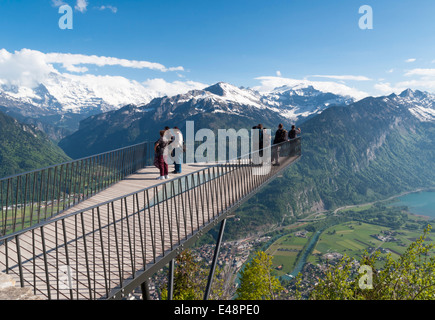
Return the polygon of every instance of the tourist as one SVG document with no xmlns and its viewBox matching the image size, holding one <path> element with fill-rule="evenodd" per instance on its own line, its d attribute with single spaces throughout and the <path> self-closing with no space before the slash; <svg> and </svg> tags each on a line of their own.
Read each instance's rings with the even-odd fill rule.
<svg viewBox="0 0 435 320">
<path fill-rule="evenodd" d="M 291 139 L 295 139 L 297 136 L 297 134 L 300 134 L 302 129 L 298 128 L 296 130 L 295 125 L 292 125 L 292 127 L 289 133 L 288 137 L 291 141 Z"/>
<path fill-rule="evenodd" d="M 165 154 L 165 150 L 167 147 L 169 143 L 164 137 L 165 133 L 165 130 L 161 130 L 160 133 L 160 137 L 156 142 L 154 147 L 155 155 L 157 159 L 158 166 L 160 171 L 160 176 L 156 179 L 160 180 L 165 179 L 170 179 L 169 175 L 168 174 L 168 165 L 166 161 L 165 157 L 167 157 L 167 154 Z"/>
<path fill-rule="evenodd" d="M 295 154 L 296 156 L 296 145 L 295 141 L 291 141 L 297 138 L 297 135 L 301 133 L 301 129 L 299 128 L 296 129 L 294 124 L 292 127 L 290 131 L 289 132 L 288 137 L 290 141 L 290 155 L 294 156 Z"/>
<path fill-rule="evenodd" d="M 263 126 L 262 124 L 258 124 L 257 128 L 259 131 L 259 156 L 262 157 L 263 155 L 263 144 L 264 140 L 263 133 Z"/>
<path fill-rule="evenodd" d="M 182 172 L 183 152 L 183 136 L 179 128 L 175 126 L 173 129 L 174 138 L 172 143 L 171 146 L 173 149 L 172 154 L 174 161 L 174 163 L 175 167 L 173 172 L 171 173 L 178 174 Z"/>
<path fill-rule="evenodd" d="M 282 147 L 277 145 L 277 144 L 281 144 L 287 140 L 287 131 L 283 128 L 283 124 L 279 124 L 278 126 L 278 130 L 276 131 L 275 136 L 273 143 L 276 146 L 271 147 L 273 148 L 272 153 L 272 158 L 271 160 L 273 164 L 274 160 L 276 162 L 272 165 L 279 166 L 279 157 L 280 147 Z"/>
</svg>

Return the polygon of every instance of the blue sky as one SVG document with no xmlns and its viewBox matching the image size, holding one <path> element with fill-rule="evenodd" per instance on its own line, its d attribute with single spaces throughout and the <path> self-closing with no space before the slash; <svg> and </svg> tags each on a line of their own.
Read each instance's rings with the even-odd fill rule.
<svg viewBox="0 0 435 320">
<path fill-rule="evenodd" d="M 13 55 L 26 48 L 43 54 L 60 53 L 65 55 L 43 61 L 60 71 L 77 74 L 116 75 L 141 82 L 158 78 L 170 83 L 188 81 L 210 85 L 222 80 L 235 85 L 248 87 L 292 83 L 297 79 L 341 85 L 369 94 L 378 95 L 401 90 L 408 87 L 435 92 L 435 1 L 351 0 L 230 0 L 211 1 L 183 0 L 175 1 L 107 0 L 0 0 L 0 49 Z M 64 3 L 73 8 L 73 30 L 59 29 L 59 7 Z M 373 30 L 361 30 L 358 23 L 362 15 L 357 10 L 363 5 L 370 5 L 373 10 Z M 85 57 L 108 57 L 125 61 L 157 63 L 156 68 L 118 61 L 109 65 L 89 59 L 76 62 Z M 67 68 L 61 61 L 77 54 L 75 68 Z M 0 78 L 9 76 L 11 72 L 2 74 L 0 65 Z"/>
</svg>

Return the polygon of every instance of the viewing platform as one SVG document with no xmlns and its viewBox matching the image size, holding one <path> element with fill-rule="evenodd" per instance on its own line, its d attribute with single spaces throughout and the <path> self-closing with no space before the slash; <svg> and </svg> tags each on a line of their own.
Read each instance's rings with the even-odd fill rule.
<svg viewBox="0 0 435 320">
<path fill-rule="evenodd" d="M 240 158 L 222 163 L 197 163 L 183 164 L 181 174 L 169 174 L 171 179 L 157 180 L 159 170 L 152 165 L 153 156 L 152 145 L 145 143 L 11 177 L 0 179 L 0 271 L 14 277 L 21 287 L 30 287 L 35 295 L 44 299 L 123 299 L 136 288 L 141 287 L 145 298 L 147 279 L 169 262 L 172 274 L 169 283 L 173 285 L 173 262 L 175 257 L 213 227 L 222 223 L 215 254 L 219 253 L 220 242 L 227 217 L 244 202 L 301 157 L 301 139 L 297 138 L 271 147 L 270 153 L 278 152 L 280 166 L 273 166 L 269 163 L 255 164 L 248 158 Z M 214 271 L 214 265 L 210 273 L 208 291 Z"/>
</svg>

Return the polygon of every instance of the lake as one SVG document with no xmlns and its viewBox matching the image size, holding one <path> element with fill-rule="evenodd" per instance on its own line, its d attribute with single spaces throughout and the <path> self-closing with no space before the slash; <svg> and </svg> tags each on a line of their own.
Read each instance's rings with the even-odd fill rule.
<svg viewBox="0 0 435 320">
<path fill-rule="evenodd" d="M 427 216 L 435 220 L 435 192 L 421 192 L 408 194 L 397 198 L 398 202 L 393 203 L 394 206 L 401 206 L 403 205 L 408 207 L 410 212 L 414 214 Z"/>
</svg>

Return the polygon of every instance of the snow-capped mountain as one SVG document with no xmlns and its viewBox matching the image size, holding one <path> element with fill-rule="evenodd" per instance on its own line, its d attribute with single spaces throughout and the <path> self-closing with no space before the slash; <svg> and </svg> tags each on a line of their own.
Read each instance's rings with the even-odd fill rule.
<svg viewBox="0 0 435 320">
<path fill-rule="evenodd" d="M 350 103 L 353 99 L 319 91 L 312 87 L 300 88 L 296 91 L 291 88 L 281 88 L 269 93 L 260 93 L 252 89 L 240 88 L 224 82 L 220 82 L 201 90 L 192 90 L 187 93 L 156 98 L 146 105 L 139 106 L 132 104 L 116 110 L 91 116 L 80 123 L 80 129 L 60 142 L 60 146 L 72 157 L 80 157 L 97 152 L 101 152 L 141 141 L 157 138 L 158 132 L 165 126 L 179 126 L 182 131 L 187 121 L 194 121 L 196 129 L 205 128 L 216 130 L 226 128 L 249 128 L 260 123 L 269 129 L 276 130 L 279 123 L 283 123 L 286 128 L 290 128 L 291 124 L 299 123 L 334 104 L 344 105 Z"/>
<path fill-rule="evenodd" d="M 43 82 L 33 88 L 12 86 L 0 83 L 0 109 L 25 122 L 37 122 L 56 127 L 60 127 L 73 131 L 78 130 L 79 122 L 90 116 L 120 109 L 125 105 L 145 106 L 155 98 L 161 97 L 165 94 L 137 82 L 121 77 L 106 77 L 90 75 L 78 75 L 51 73 Z M 171 96 L 166 96 L 162 103 L 169 102 L 177 106 L 187 101 L 191 104 L 198 104 L 197 109 L 213 113 L 245 114 L 248 109 L 269 113 L 276 113 L 285 119 L 296 121 L 318 113 L 333 104 L 341 105 L 352 103 L 354 99 L 320 91 L 308 86 L 281 87 L 269 92 L 260 92 L 247 88 L 239 88 L 224 82 L 220 82 L 202 90 L 187 90 L 188 86 L 184 88 L 184 92 Z"/>
<path fill-rule="evenodd" d="M 330 106 L 337 105 L 348 105 L 356 101 L 353 97 L 337 95 L 329 92 L 323 92 L 310 85 L 298 85 L 294 86 L 285 86 L 276 88 L 270 92 L 264 94 L 262 98 L 262 102 L 270 107 L 275 107 L 277 111 L 287 118 L 296 120 L 297 119 L 306 118 L 319 113 Z"/>
<path fill-rule="evenodd" d="M 387 98 L 390 99 L 396 103 L 406 107 L 416 118 L 423 122 L 435 122 L 435 95 L 430 93 L 417 90 L 414 91 L 409 88 L 398 95 L 394 94 L 391 95 Z"/>
<path fill-rule="evenodd" d="M 120 77 L 115 82 L 113 77 L 97 77 L 92 75 L 78 76 L 67 74 L 57 74 L 53 73 L 35 88 L 0 85 L 0 104 L 24 115 L 33 115 L 37 116 L 72 113 L 77 114 L 94 114 L 118 109 L 128 104 L 143 105 L 148 103 L 154 98 L 162 96 L 160 92 L 145 88 L 142 84 Z M 269 93 L 260 93 L 251 89 L 240 88 L 221 82 L 208 88 L 196 97 L 196 99 L 210 99 L 227 103 L 252 106 L 260 109 L 269 108 L 279 111 L 286 108 L 286 116 L 295 119 L 300 114 L 308 115 L 332 104 L 340 104 L 352 102 L 352 98 L 339 96 L 319 91 L 312 87 L 300 88 L 284 87 L 276 89 Z"/>
<path fill-rule="evenodd" d="M 88 75 L 80 76 L 65 74 L 51 73 L 44 81 L 33 88 L 22 86 L 13 86 L 0 83 L 0 110 L 25 123 L 35 125 L 44 130 L 52 139 L 57 140 L 79 129 L 79 122 L 90 116 L 118 109 L 130 103 L 141 105 L 148 103 L 154 98 L 162 95 L 152 90 L 148 90 L 138 82 L 121 77 L 107 77 Z"/>
<path fill-rule="evenodd" d="M 291 123 L 300 123 L 334 105 L 347 105 L 357 102 L 355 98 L 332 93 L 305 83 L 279 87 L 263 93 L 251 88 L 238 87 L 224 82 L 220 82 L 201 90 L 184 90 L 185 93 L 166 96 L 161 92 L 147 87 L 140 83 L 121 77 L 105 77 L 90 75 L 74 75 L 53 73 L 37 86 L 33 88 L 8 86 L 0 83 L 0 110 L 26 123 L 31 123 L 41 128 L 48 133 L 53 132 L 50 136 L 55 136 L 57 140 L 79 129 L 79 122 L 91 116 L 99 115 L 106 117 L 105 113 L 122 109 L 135 117 L 142 117 L 145 112 L 156 121 L 172 121 L 184 113 L 191 117 L 201 113 L 235 115 L 248 119 L 262 119 L 266 123 L 286 122 Z M 435 95 L 419 91 L 406 90 L 399 95 L 392 94 L 387 98 L 401 105 L 405 105 L 413 115 L 422 121 L 435 121 Z M 60 133 L 58 128 L 63 128 Z"/>
<path fill-rule="evenodd" d="M 319 113 L 330 106 L 335 105 L 347 105 L 355 101 L 353 98 L 340 96 L 330 93 L 325 93 L 315 89 L 311 86 L 294 88 L 290 87 L 285 87 L 277 88 L 271 92 L 261 93 L 249 88 L 240 88 L 224 82 L 220 82 L 202 90 L 193 90 L 188 93 L 154 100 L 149 104 L 143 107 L 148 110 L 161 108 L 159 114 L 164 114 L 170 117 L 174 110 L 186 104 L 189 106 L 189 111 L 192 116 L 196 112 L 223 113 L 244 116 L 248 116 L 252 113 L 258 114 L 261 119 L 261 113 L 265 117 L 275 117 L 280 118 L 286 121 L 296 122 Z"/>
<path fill-rule="evenodd" d="M 8 106 L 19 108 L 23 111 L 31 105 L 42 114 L 77 113 L 75 114 L 105 112 L 119 108 L 130 103 L 139 104 L 145 104 L 149 102 L 158 95 L 146 89 L 139 82 L 132 81 L 119 77 L 118 81 L 113 81 L 114 77 L 96 77 L 92 75 L 78 76 L 67 74 L 57 74 L 53 73 L 35 88 L 19 87 L 2 85 L 0 88 L 0 101 Z"/>
</svg>

